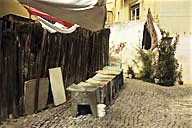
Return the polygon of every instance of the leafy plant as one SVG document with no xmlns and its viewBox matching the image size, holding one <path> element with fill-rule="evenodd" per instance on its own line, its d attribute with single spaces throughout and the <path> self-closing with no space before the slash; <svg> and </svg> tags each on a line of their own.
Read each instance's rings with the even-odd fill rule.
<svg viewBox="0 0 192 128">
<path fill-rule="evenodd" d="M 153 72 L 152 63 L 153 54 L 150 50 L 148 51 L 144 50 L 139 46 L 137 46 L 136 50 L 138 54 L 138 60 L 142 60 L 141 61 L 143 65 L 141 69 L 141 71 L 143 74 L 143 80 L 148 81 L 152 81 L 152 78 L 151 77 Z M 136 64 L 136 61 L 132 61 L 135 62 Z"/>
<path fill-rule="evenodd" d="M 160 29 L 161 35 L 166 36 L 164 37 L 169 37 L 170 33 L 169 35 L 169 32 L 164 31 L 166 30 Z"/>
<path fill-rule="evenodd" d="M 135 74 L 131 66 L 128 65 L 127 75 L 128 73 L 128 75 L 132 75 L 132 78 L 136 77 L 135 76 Z"/>
<path fill-rule="evenodd" d="M 156 71 L 155 78 L 159 79 L 161 85 L 173 85 L 175 82 L 178 76 L 177 73 L 176 69 L 177 71 L 178 65 L 177 61 L 175 57 L 176 46 L 178 39 L 178 37 L 177 36 L 174 42 L 172 42 L 172 38 L 168 38 L 166 37 L 164 38 L 163 38 L 158 47 L 158 53 L 159 55 L 156 67 Z"/>
<path fill-rule="evenodd" d="M 182 78 L 183 76 L 182 77 L 183 70 L 182 66 L 181 64 L 178 74 L 178 82 L 179 84 L 183 84 L 183 82 Z"/>
<path fill-rule="evenodd" d="M 136 50 L 138 54 L 138 60 L 140 60 L 143 64 L 141 71 L 143 74 L 143 80 L 153 82 L 154 82 L 155 79 L 157 83 L 163 85 L 173 85 L 177 79 L 178 75 L 177 69 L 178 67 L 178 63 L 176 58 L 175 57 L 176 47 L 178 40 L 179 36 L 176 36 L 173 42 L 172 38 L 168 37 L 166 37 L 170 34 L 168 32 L 162 31 L 162 35 L 163 33 L 165 35 L 160 42 L 157 47 L 157 52 L 156 52 L 149 50 L 148 51 L 144 50 L 139 46 L 137 46 Z M 135 61 L 133 61 L 138 67 L 137 63 L 138 61 L 133 60 Z"/>
</svg>

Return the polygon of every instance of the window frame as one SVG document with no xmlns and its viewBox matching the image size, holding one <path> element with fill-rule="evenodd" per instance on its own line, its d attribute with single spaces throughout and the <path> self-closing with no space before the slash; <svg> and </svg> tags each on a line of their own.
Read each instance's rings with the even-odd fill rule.
<svg viewBox="0 0 192 128">
<path fill-rule="evenodd" d="M 140 5 L 138 2 L 137 4 L 131 5 L 130 8 L 130 20 L 139 20 L 140 18 Z"/>
</svg>

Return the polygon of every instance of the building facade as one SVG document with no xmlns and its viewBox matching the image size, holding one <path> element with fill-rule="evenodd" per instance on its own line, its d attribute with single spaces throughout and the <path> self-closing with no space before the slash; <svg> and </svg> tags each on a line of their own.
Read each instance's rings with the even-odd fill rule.
<svg viewBox="0 0 192 128">
<path fill-rule="evenodd" d="M 164 29 L 166 31 L 170 32 L 171 35 L 175 33 L 177 33 L 181 35 L 192 35 L 192 1 L 190 0 L 107 0 L 107 11 L 108 9 L 107 16 L 107 24 L 108 24 L 116 22 L 125 22 L 133 20 L 146 20 L 146 16 L 147 14 L 148 8 L 150 8 L 154 21 L 154 22 L 158 24 L 160 28 Z"/>
</svg>

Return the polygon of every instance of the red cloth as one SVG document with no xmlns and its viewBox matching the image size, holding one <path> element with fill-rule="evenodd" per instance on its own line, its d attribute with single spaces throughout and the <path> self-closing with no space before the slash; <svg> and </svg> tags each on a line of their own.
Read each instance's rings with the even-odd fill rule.
<svg viewBox="0 0 192 128">
<path fill-rule="evenodd" d="M 67 27 L 68 28 L 72 27 L 74 24 L 72 23 L 67 22 L 54 17 L 49 15 L 46 13 L 40 11 L 34 8 L 30 7 L 26 5 L 23 5 L 28 11 L 31 15 L 35 15 L 39 16 L 43 18 L 48 18 L 46 19 L 52 20 L 61 24 Z"/>
</svg>

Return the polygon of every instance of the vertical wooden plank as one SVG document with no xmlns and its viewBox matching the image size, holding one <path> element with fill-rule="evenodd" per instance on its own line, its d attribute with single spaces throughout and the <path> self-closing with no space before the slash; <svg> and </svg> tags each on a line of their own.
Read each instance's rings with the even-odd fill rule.
<svg viewBox="0 0 192 128">
<path fill-rule="evenodd" d="M 17 39 L 18 39 L 17 46 L 17 55 L 18 53 L 17 58 L 17 78 L 18 76 L 17 81 L 17 86 L 18 94 L 17 101 L 17 105 L 19 109 L 18 111 L 19 115 L 22 115 L 23 111 L 22 107 L 23 105 L 22 101 L 23 91 L 24 90 L 22 85 L 23 85 L 24 80 L 23 76 L 23 72 L 22 71 L 24 63 L 24 58 L 23 60 L 24 56 L 24 52 L 22 44 L 20 38 L 19 39 L 20 33 L 16 33 L 18 34 Z"/>
<path fill-rule="evenodd" d="M 16 61 L 17 57 L 17 48 L 16 33 L 15 29 L 16 27 L 16 23 L 14 23 L 13 25 L 12 32 L 13 34 L 12 43 L 13 41 L 12 46 L 12 53 L 11 58 L 13 65 L 11 65 L 12 67 L 12 71 L 10 73 L 12 76 L 12 84 L 13 88 L 12 95 L 13 93 L 12 98 L 12 114 L 16 117 L 18 116 L 18 112 L 16 107 L 16 103 L 17 91 L 16 92 L 17 86 L 17 72 L 16 74 L 17 70 L 17 59 Z"/>
<path fill-rule="evenodd" d="M 48 36 L 48 32 L 45 30 L 43 30 L 42 32 L 43 34 L 42 42 L 41 51 L 42 49 L 41 53 L 42 51 L 41 55 L 42 53 L 41 57 L 41 61 L 40 65 L 41 63 L 40 67 L 41 65 L 40 73 L 40 77 L 44 77 L 42 76 L 47 77 L 48 75 L 48 69 L 46 64 L 45 66 L 45 62 L 47 57 L 46 58 L 47 54 L 47 49 L 46 49 L 48 44 L 46 43 L 48 43 L 47 40 Z"/>
<path fill-rule="evenodd" d="M 0 90 L 0 101 L 4 100 L 2 99 L 3 89 L 3 85 L 4 87 L 3 82 L 3 75 L 2 77 L 3 73 L 3 55 L 2 40 L 2 30 L 3 32 L 2 28 L 3 30 L 2 24 L 3 26 L 3 22 L 4 21 L 0 20 L 0 79 L 1 83 Z M 2 112 L 2 106 L 3 102 L 0 102 L 0 121 L 3 117 Z"/>
<path fill-rule="evenodd" d="M 2 95 L 3 93 L 2 100 L 2 104 L 3 102 L 2 107 L 3 112 L 2 110 L 3 117 L 7 118 L 8 116 L 8 97 L 7 99 L 8 95 L 7 89 L 8 90 L 7 86 L 7 82 L 8 80 L 7 79 L 8 75 L 7 70 L 8 72 L 7 64 L 8 66 L 8 58 L 5 54 L 4 59 L 4 65 L 3 69 L 4 67 L 3 76 L 3 83 L 2 81 L 3 85 L 3 91 Z"/>
<path fill-rule="evenodd" d="M 94 68 L 95 64 L 95 60 L 94 62 L 95 56 L 95 51 L 96 53 L 95 45 L 94 41 L 95 43 L 95 33 L 91 33 L 91 38 L 89 43 L 90 43 L 89 49 L 90 48 L 89 56 L 90 60 L 88 61 L 90 61 L 89 65 L 88 74 L 89 76 L 87 77 L 89 77 L 93 76 L 93 72 L 95 67 Z"/>
<path fill-rule="evenodd" d="M 3 32 L 2 39 L 2 43 L 1 41 L 2 45 L 3 60 L 2 73 L 2 91 L 1 98 L 2 96 L 1 105 L 1 116 L 4 118 L 8 117 L 8 98 L 7 98 L 8 96 L 7 89 L 8 91 L 7 84 L 8 70 L 7 66 L 8 64 L 7 60 L 8 61 L 7 51 L 6 48 L 7 50 L 6 43 L 7 39 L 6 37 L 7 33 Z"/>
<path fill-rule="evenodd" d="M 70 77 L 74 77 L 73 80 L 73 84 L 74 82 L 77 83 L 81 81 L 79 81 L 81 73 L 80 70 L 82 58 L 81 51 L 81 46 L 83 42 L 80 42 L 80 37 L 81 36 L 76 36 L 79 37 L 78 39 L 75 39 L 74 48 L 73 62 L 73 66 L 72 64 L 73 68 L 74 66 L 72 74 L 75 74 Z M 81 32 L 77 33 L 79 35 L 80 33 Z"/>
<path fill-rule="evenodd" d="M 57 43 L 58 44 L 56 52 L 55 66 L 56 67 L 60 66 L 59 65 L 59 61 L 61 56 L 61 48 L 62 38 L 62 34 L 58 34 L 56 35 L 57 39 L 55 43 Z"/>
<path fill-rule="evenodd" d="M 72 39 L 70 39 L 70 40 L 72 44 L 72 46 L 70 52 L 70 60 L 69 67 L 68 80 L 68 85 L 72 84 L 73 82 L 74 77 L 72 76 L 74 76 L 73 71 L 74 73 L 74 62 L 73 64 L 75 57 L 76 49 L 76 45 L 74 40 Z"/>
<path fill-rule="evenodd" d="M 8 34 L 8 39 L 6 43 L 7 47 L 7 53 L 8 57 L 7 59 L 8 65 L 8 69 L 7 73 L 8 71 L 7 86 L 8 88 L 7 93 L 9 94 L 8 97 L 8 114 L 13 114 L 13 107 L 15 95 L 15 89 L 16 79 L 15 68 L 16 68 L 14 60 L 16 53 L 15 49 L 16 45 L 15 47 L 15 43 L 14 39 L 15 40 L 14 28 L 14 24 L 12 21 L 10 24 L 11 28 L 10 26 L 10 32 L 6 33 Z"/>
<path fill-rule="evenodd" d="M 13 113 L 13 109 L 14 93 L 15 92 L 14 87 L 16 81 L 15 77 L 14 66 L 15 68 L 14 60 L 12 57 L 16 54 L 14 50 L 15 50 L 14 46 L 14 35 L 13 28 L 14 30 L 14 25 L 12 22 L 4 21 L 9 24 L 9 31 L 4 31 L 2 35 L 2 40 L 1 45 L 2 51 L 1 55 L 1 59 L 3 55 L 3 58 L 1 62 L 5 63 L 2 65 L 4 65 L 1 70 L 2 86 L 2 96 L 1 94 L 2 99 L 1 100 L 3 104 L 1 106 L 1 113 L 3 114 L 2 117 L 9 117 L 7 116 L 11 113 Z"/>
<path fill-rule="evenodd" d="M 44 59 L 43 63 L 44 67 L 42 70 L 43 70 L 43 77 L 49 76 L 48 75 L 48 65 L 49 61 L 48 63 L 49 59 L 49 52 L 50 46 L 49 35 L 50 35 L 48 32 L 47 36 L 46 45 L 44 53 Z"/>
<path fill-rule="evenodd" d="M 16 38 L 16 86 L 15 90 L 16 88 L 15 92 L 16 96 L 15 97 L 15 116 L 18 117 L 20 113 L 19 106 L 20 91 L 20 87 L 21 87 L 19 83 L 20 83 L 20 75 L 19 77 L 20 71 L 19 73 L 20 65 L 20 61 L 19 63 L 20 57 L 20 51 L 19 46 L 20 42 L 19 44 L 19 38 L 17 30 L 17 26 L 16 24 L 15 32 L 16 36 L 15 34 Z"/>
<path fill-rule="evenodd" d="M 74 45 L 69 37 L 68 39 L 67 37 L 67 49 L 66 53 L 67 51 L 66 61 L 65 59 L 66 64 L 65 68 L 66 66 L 65 71 L 66 75 L 65 80 L 65 85 L 69 85 L 70 75 L 70 65 L 73 48 L 73 44 Z"/>
<path fill-rule="evenodd" d="M 13 77 L 12 71 L 13 67 L 14 66 L 12 62 L 12 58 L 11 58 L 14 53 L 13 52 L 13 45 L 12 47 L 13 41 L 13 36 L 14 36 L 12 31 L 13 29 L 13 23 L 8 21 L 5 22 L 8 24 L 9 28 L 6 29 L 8 30 L 3 33 L 3 49 L 5 65 L 4 64 L 5 69 L 4 72 L 6 75 L 4 77 L 5 82 L 3 91 L 4 93 L 4 111 L 5 117 L 8 117 L 9 114 L 12 113 L 13 107 L 13 92 L 14 94 L 13 88 L 14 80 L 12 79 Z"/>
<path fill-rule="evenodd" d="M 13 113 L 14 117 L 18 117 L 19 116 L 18 103 L 18 96 L 19 98 L 18 89 L 18 59 L 17 61 L 18 57 L 18 51 L 17 47 L 18 49 L 17 44 L 18 42 L 16 38 L 17 38 L 16 30 L 14 28 L 14 37 L 15 35 L 14 44 L 14 53 L 15 53 L 12 58 L 14 64 L 13 67 L 13 71 L 14 75 L 13 73 L 14 77 L 13 75 L 14 82 L 13 87 L 14 85 L 14 93 L 13 98 L 14 96 L 13 101 Z M 16 25 L 15 26 L 16 28 Z"/>
<path fill-rule="evenodd" d="M 85 44 L 86 42 L 85 41 L 86 35 L 85 37 L 85 32 L 82 30 L 79 41 L 80 43 L 80 49 L 81 47 L 80 52 L 80 58 L 81 56 L 79 63 L 78 61 L 79 65 L 79 72 L 78 70 L 79 74 L 78 77 L 78 82 L 83 81 L 87 80 L 86 79 L 86 77 L 84 77 L 84 72 L 86 72 L 84 67 L 87 65 L 85 64 L 87 60 L 87 58 L 84 53 L 85 51 L 86 53 L 86 49 Z"/>
<path fill-rule="evenodd" d="M 16 101 L 17 99 L 16 103 L 18 108 L 18 114 L 21 115 L 23 114 L 23 100 L 24 86 L 22 86 L 24 82 L 26 77 L 24 76 L 26 76 L 25 72 L 26 74 L 25 62 L 26 64 L 25 55 L 26 57 L 25 52 L 25 44 L 26 36 L 28 32 L 28 28 L 29 29 L 26 25 L 22 25 L 18 24 L 16 26 L 16 32 L 17 48 L 17 93 L 18 95 Z"/>
<path fill-rule="evenodd" d="M 64 71 L 65 67 L 65 63 L 67 62 L 65 62 L 67 47 L 66 48 L 67 44 L 66 41 L 65 43 L 66 37 L 63 33 L 62 35 L 62 41 L 61 45 L 62 43 L 61 48 L 61 53 L 60 64 L 62 71 L 63 80 L 65 80 L 65 76 L 66 76 Z M 65 82 L 64 85 L 66 88 Z"/>
<path fill-rule="evenodd" d="M 38 57 L 37 61 L 39 64 L 39 66 L 37 72 L 37 78 L 35 90 L 36 94 L 35 92 L 35 106 L 34 106 L 36 113 L 38 110 L 38 106 L 39 94 L 38 96 L 39 92 L 39 84 L 40 80 L 39 82 L 41 75 L 42 70 L 43 58 L 43 52 L 46 44 L 46 40 L 47 30 L 44 29 L 43 34 L 41 47 Z"/>
<path fill-rule="evenodd" d="M 55 64 L 56 58 L 57 53 L 56 55 L 57 50 L 58 42 L 57 44 L 55 37 L 56 39 L 55 35 L 57 34 L 50 34 L 49 37 L 50 41 L 49 56 L 49 61 L 48 59 L 49 63 L 48 65 L 50 65 L 47 67 L 52 68 L 56 66 Z"/>
<path fill-rule="evenodd" d="M 24 54 L 25 52 L 24 57 L 25 60 L 24 63 L 25 61 L 24 66 L 24 72 L 25 80 L 28 79 L 29 79 L 30 75 L 29 77 L 30 72 L 29 74 L 30 60 L 30 46 L 32 33 L 32 29 L 36 29 L 31 25 L 29 25 L 29 29 L 27 33 L 26 32 L 27 36 L 26 34 L 26 39 L 24 43 Z"/>
<path fill-rule="evenodd" d="M 88 55 L 89 51 L 88 53 L 89 49 L 89 43 L 88 45 L 89 41 L 88 43 L 89 35 L 89 31 L 85 31 L 84 29 L 84 35 L 83 35 L 85 38 L 84 37 L 82 42 L 84 42 L 84 45 L 82 49 L 83 49 L 82 52 L 83 52 L 82 55 L 83 56 L 85 60 L 82 61 L 82 70 L 83 80 L 86 80 L 87 79 L 88 65 Z"/>
<path fill-rule="evenodd" d="M 90 58 L 90 54 L 89 56 L 90 50 L 90 46 L 89 48 L 90 44 L 89 45 L 90 41 L 89 43 L 90 37 L 90 33 L 92 32 L 88 31 L 86 34 L 86 48 L 87 48 L 85 52 L 86 52 L 87 59 L 86 64 L 86 73 L 85 71 L 86 75 L 85 73 L 86 80 L 88 78 L 89 74 L 89 70 Z"/>
<path fill-rule="evenodd" d="M 32 78 L 33 76 L 33 69 L 34 61 L 34 57 L 32 53 L 32 46 L 35 45 L 36 42 L 33 42 L 33 37 L 37 37 L 36 38 L 38 37 L 33 35 L 33 31 L 35 31 L 39 34 L 40 34 L 36 28 L 36 26 L 30 24 L 30 26 L 29 30 L 25 44 L 26 47 L 28 47 L 24 49 L 26 49 L 26 53 L 25 53 L 27 58 L 26 59 L 26 63 L 27 63 L 25 68 L 27 69 L 27 78 L 26 78 L 27 80 Z"/>
</svg>

